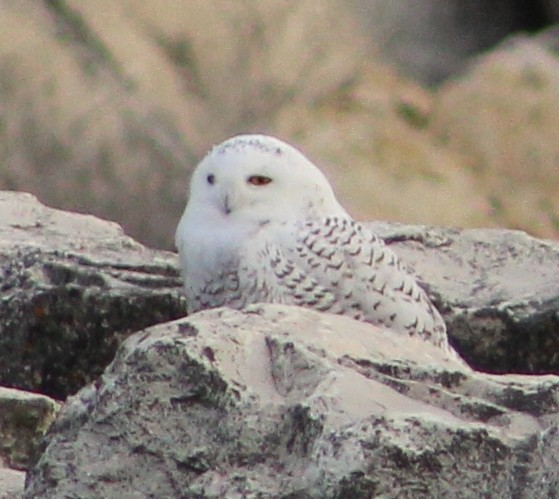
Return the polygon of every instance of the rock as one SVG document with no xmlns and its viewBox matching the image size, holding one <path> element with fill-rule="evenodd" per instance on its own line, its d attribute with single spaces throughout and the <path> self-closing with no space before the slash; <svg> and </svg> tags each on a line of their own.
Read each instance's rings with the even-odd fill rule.
<svg viewBox="0 0 559 499">
<path fill-rule="evenodd" d="M 54 419 L 60 407 L 59 403 L 43 395 L 7 388 L 0 386 L 0 498 L 5 499 L 13 499 L 20 498 L 24 490 L 25 472 L 30 464 L 37 460 L 39 452 L 39 445 L 44 435 Z"/>
<path fill-rule="evenodd" d="M 351 4 L 368 30 L 371 41 L 386 59 L 397 65 L 405 73 L 428 84 L 436 84 L 464 69 L 469 58 L 489 49 L 513 32 L 541 28 L 550 20 L 533 1 L 528 7 L 512 0 L 498 2 L 449 0 L 445 2 L 434 0 L 422 0 L 411 3 L 405 0 L 351 0 Z"/>
<path fill-rule="evenodd" d="M 492 497 L 545 497 L 558 487 L 558 378 L 553 376 L 499 376 L 477 373 L 420 340 L 403 338 L 345 318 L 282 306 L 257 306 L 243 312 L 217 309 L 143 331 L 146 327 L 182 316 L 185 310 L 174 254 L 149 249 L 126 236 L 118 225 L 92 217 L 45 208 L 32 195 L 0 191 L 0 372 L 2 384 L 33 389 L 62 398 L 87 385 L 64 406 L 42 447 L 43 451 L 30 474 L 26 497 L 113 497 L 134 489 L 139 496 L 176 496 L 179 489 L 183 497 L 291 493 L 304 497 L 366 497 L 375 494 L 427 497 L 464 496 L 482 482 Z M 534 239 L 522 232 L 495 230 L 461 230 L 374 223 L 370 226 L 383 237 L 425 284 L 444 315 L 452 341 L 471 365 L 487 371 L 559 372 L 557 333 L 559 243 Z M 22 469 L 33 452 L 13 447 L 1 459 Z M 28 410 L 30 441 L 42 433 L 47 425 Z M 122 339 L 134 331 L 105 373 L 92 384 L 86 385 L 102 373 Z M 20 476 L 10 474 L 16 491 Z"/>
<path fill-rule="evenodd" d="M 476 373 L 424 341 L 400 336 L 347 318 L 279 305 L 253 306 L 243 312 L 224 309 L 203 312 L 132 335 L 123 343 L 113 362 L 99 380 L 70 398 L 46 437 L 45 451 L 28 476 L 24 497 L 217 497 L 373 497 L 550 498 L 559 488 L 559 378 L 554 376 L 498 376 Z"/>
<path fill-rule="evenodd" d="M 36 453 L 39 442 L 57 414 L 60 405 L 51 399 L 42 395 L 6 388 L 0 386 L 0 461 L 13 469 L 26 470 L 32 459 L 36 459 Z"/>
<path fill-rule="evenodd" d="M 492 208 L 492 218 L 501 225 L 528 231 L 541 237 L 559 238 L 559 171 L 557 167 L 559 152 L 559 97 L 556 90 L 559 85 L 559 62 L 556 29 L 539 37 L 517 37 L 506 42 L 493 51 L 477 60 L 475 65 L 463 76 L 443 86 L 436 101 L 431 127 L 450 148 L 470 159 L 470 168 L 478 172 L 480 189 L 486 193 Z"/>
<path fill-rule="evenodd" d="M 0 467 L 0 496 L 3 499 L 20 499 L 23 493 L 24 488 L 25 476 L 24 472 L 8 469 L 4 469 Z"/>
<path fill-rule="evenodd" d="M 178 318 L 185 314 L 185 303 L 180 293 L 181 283 L 177 273 L 174 254 L 148 249 L 125 235 L 117 224 L 89 216 L 55 210 L 45 207 L 29 194 L 0 191 L 0 330 L 0 384 L 39 392 L 61 400 L 99 375 L 112 359 L 118 343 L 128 334 L 154 324 Z"/>
<path fill-rule="evenodd" d="M 374 223 L 370 227 L 388 242 L 405 264 L 416 272 L 433 297 L 446 322 L 451 342 L 475 369 L 496 373 L 559 373 L 559 242 L 534 239 L 521 231 L 486 229 L 461 230 Z"/>
<path fill-rule="evenodd" d="M 46 208 L 27 193 L 0 192 L 0 321 L 0 383 L 7 386 L 37 391 L 61 400 L 97 377 L 111 360 L 120 341 L 132 332 L 185 315 L 185 303 L 181 293 L 182 284 L 176 267 L 176 255 L 148 249 L 124 235 L 118 225 L 91 217 Z M 559 299 L 559 287 L 554 270 L 559 266 L 558 243 L 537 240 L 519 232 L 495 230 L 459 230 L 375 223 L 371 227 L 387 240 L 408 266 L 413 269 L 431 292 L 447 323 L 451 341 L 472 366 L 489 372 L 559 373 L 556 312 Z"/>
</svg>

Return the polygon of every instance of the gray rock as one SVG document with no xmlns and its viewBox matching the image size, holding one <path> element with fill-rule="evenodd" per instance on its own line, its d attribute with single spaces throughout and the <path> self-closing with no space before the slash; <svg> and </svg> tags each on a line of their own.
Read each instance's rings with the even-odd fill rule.
<svg viewBox="0 0 559 499">
<path fill-rule="evenodd" d="M 69 399 L 44 441 L 44 451 L 29 474 L 26 497 L 228 497 L 257 496 L 324 497 L 367 497 L 374 495 L 413 497 L 550 497 L 558 487 L 559 443 L 559 378 L 552 376 L 499 376 L 477 373 L 419 340 L 403 338 L 348 319 L 272 304 L 243 311 L 213 310 L 138 333 L 127 339 L 111 365 L 100 378 Z M 118 225 L 91 217 L 46 208 L 30 195 L 2 191 L 0 203 L 0 382 L 64 397 L 101 374 L 121 340 L 131 332 L 181 316 L 184 312 L 174 254 L 147 249 L 124 235 Z M 521 232 L 492 230 L 457 230 L 376 223 L 371 225 L 424 282 L 445 316 L 452 341 L 473 366 L 495 371 L 559 372 L 557 335 L 559 243 L 537 240 Z M 34 435 L 39 435 L 46 425 L 36 424 Z"/>
<path fill-rule="evenodd" d="M 54 419 L 59 409 L 59 404 L 46 396 L 3 387 L 0 387 L 0 461 L 13 469 L 26 470 L 32 459 L 36 459 L 36 453 L 39 442 Z"/>
<path fill-rule="evenodd" d="M 184 315 L 185 307 L 174 254 L 148 249 L 124 235 L 118 225 L 92 217 L 53 210 L 42 205 L 31 195 L 0 191 L 0 315 L 0 384 L 36 391 L 61 399 L 77 390 L 99 375 L 111 360 L 121 339 L 134 331 Z M 430 291 L 446 319 L 452 343 L 473 366 L 492 372 L 559 372 L 557 329 L 559 248 L 557 243 L 534 239 L 521 232 L 493 230 L 457 230 L 375 223 L 373 227 L 420 277 Z"/>
<path fill-rule="evenodd" d="M 486 198 L 485 209 L 494 224 L 524 230 L 542 238 L 559 239 L 559 172 L 556 159 L 559 155 L 559 100 L 557 92 L 559 85 L 559 27 L 546 30 L 537 36 L 513 36 L 489 52 L 477 58 L 466 73 L 442 86 L 439 91 L 429 127 L 448 148 L 465 156 L 471 169 L 480 173 L 476 183 Z M 467 205 L 471 202 L 464 199 L 463 204 Z"/>
<path fill-rule="evenodd" d="M 28 477 L 24 498 L 92 497 L 299 497 L 373 497 L 552 498 L 559 488 L 559 377 L 498 376 L 476 373 L 424 341 L 394 334 L 347 318 L 279 305 L 254 306 L 243 312 L 220 309 L 195 314 L 191 318 L 160 325 L 127 338 L 103 377 L 68 400 L 48 435 L 45 451 Z"/>
<path fill-rule="evenodd" d="M 5 469 L 0 467 L 0 497 L 3 499 L 17 499 L 21 498 L 23 492 L 25 479 L 25 473 L 23 472 L 10 469 Z"/>
<path fill-rule="evenodd" d="M 472 0 L 465 2 L 458 0 L 423 0 L 412 2 L 404 0 L 351 0 L 351 4 L 370 33 L 371 40 L 388 60 L 398 65 L 404 72 L 429 84 L 435 84 L 454 74 L 463 70 L 471 57 L 491 48 L 511 33 L 538 28 L 540 24 L 545 24 L 548 12 L 541 13 L 541 8 L 534 2 L 529 6 L 512 1 L 500 1 Z M 547 22 L 552 22 L 551 11 Z M 553 8 L 551 1 L 549 8 Z"/>
<path fill-rule="evenodd" d="M 73 393 L 100 374 L 112 358 L 119 342 L 128 334 L 154 324 L 184 316 L 185 305 L 180 293 L 181 283 L 176 271 L 174 254 L 146 248 L 125 235 L 119 225 L 89 216 L 55 210 L 43 206 L 31 195 L 12 192 L 0 192 L 0 337 L 0 384 L 40 392 L 61 400 L 69 393 Z"/>
<path fill-rule="evenodd" d="M 374 223 L 372 229 L 386 239 L 393 249 L 410 268 L 414 269 L 431 293 L 447 324 L 451 341 L 469 363 L 478 369 L 495 373 L 559 373 L 559 242 L 535 239 L 520 231 L 488 229 L 461 230 Z"/>
</svg>

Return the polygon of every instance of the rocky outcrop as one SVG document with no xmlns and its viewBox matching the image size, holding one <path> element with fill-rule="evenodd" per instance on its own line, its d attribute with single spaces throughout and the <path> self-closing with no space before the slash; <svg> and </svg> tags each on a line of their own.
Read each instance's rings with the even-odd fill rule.
<svg viewBox="0 0 559 499">
<path fill-rule="evenodd" d="M 14 470 L 7 468 L 0 468 L 0 496 L 3 499 L 20 499 L 23 493 L 25 477 L 25 473 L 20 471 Z"/>
<path fill-rule="evenodd" d="M 428 79 L 441 76 L 439 63 L 456 68 L 469 53 L 519 24 L 511 2 L 500 3 L 500 17 L 478 16 L 484 10 L 452 2 L 431 10 L 432 2 L 366 1 L 371 17 L 362 16 L 364 1 L 300 1 L 296 7 L 272 0 L 230 3 L 202 2 L 161 4 L 159 0 L 105 2 L 102 9 L 90 1 L 2 2 L 0 6 L 0 188 L 31 190 L 50 203 L 115 219 L 137 238 L 168 249 L 185 199 L 187 174 L 210 145 L 238 132 L 263 131 L 290 140 L 324 168 L 345 204 L 357 217 L 459 226 L 506 225 L 546 237 L 559 236 L 557 153 L 557 31 L 516 39 L 479 58 L 462 74 L 432 93 L 380 62 L 379 53 L 408 67 L 419 62 Z M 30 195 L 0 192 L 0 385 L 41 392 L 61 400 L 88 385 L 69 403 L 47 439 L 46 452 L 31 473 L 27 496 L 47 497 L 75 486 L 87 497 L 86 485 L 107 493 L 128 480 L 142 487 L 140 497 L 161 483 L 159 493 L 183 488 L 191 494 L 291 490 L 293 496 L 365 497 L 370 494 L 425 496 L 553 497 L 557 484 L 557 378 L 480 375 L 424 349 L 359 324 L 292 309 L 263 308 L 244 313 L 214 312 L 145 332 L 145 342 L 132 336 L 106 374 L 99 379 L 121 341 L 134 332 L 184 315 L 174 254 L 149 250 L 123 234 L 119 226 L 90 217 L 47 209 Z M 373 224 L 426 285 L 446 319 L 451 340 L 471 366 L 493 373 L 559 373 L 559 335 L 558 244 L 510 231 L 462 230 Z M 17 497 L 23 485 L 23 470 L 35 459 L 38 442 L 58 408 L 49 398 L 0 389 L 0 497 Z M 500 24 L 471 38 L 454 36 L 470 29 L 466 20 Z M 558 22 L 557 0 L 531 3 Z M 373 33 L 357 29 L 356 12 L 368 28 L 377 23 Z"/>
<path fill-rule="evenodd" d="M 437 497 L 552 498 L 559 487 L 559 377 L 488 376 L 472 371 L 421 340 L 404 337 L 343 317 L 283 306 L 253 306 L 242 312 L 218 308 L 138 333 L 125 340 L 114 361 L 99 380 L 69 399 L 46 439 L 44 452 L 28 476 L 25 497 L 118 497 L 124 493 L 134 497 Z"/>
<path fill-rule="evenodd" d="M 384 57 L 394 63 L 404 72 L 428 84 L 436 84 L 464 70 L 470 58 L 491 48 L 512 33 L 538 30 L 559 20 L 552 12 L 553 7 L 545 8 L 542 4 L 552 4 L 555 0 L 548 1 L 536 0 L 527 4 L 509 0 L 502 0 L 498 2 L 448 0 L 443 3 L 437 0 L 421 0 L 411 3 L 404 0 L 352 0 L 373 44 L 377 46 Z"/>
<path fill-rule="evenodd" d="M 559 237 L 559 171 L 556 164 L 559 153 L 559 127 L 556 120 L 559 115 L 559 98 L 556 90 L 559 85 L 559 58 L 557 54 L 559 34 L 556 30 L 545 33 L 538 37 L 517 37 L 504 43 L 472 65 L 470 71 L 459 79 L 449 82 L 440 89 L 431 124 L 432 129 L 453 150 L 469 158 L 470 167 L 475 170 L 491 206 L 492 218 L 501 225 L 525 230 L 551 237 Z"/>
<path fill-rule="evenodd" d="M 469 363 L 477 369 L 495 373 L 559 373 L 559 242 L 534 239 L 523 232 L 491 229 L 461 230 L 374 223 L 372 229 L 384 238 L 407 265 L 414 269 L 431 293 L 446 322 L 451 341 Z"/>
<path fill-rule="evenodd" d="M 93 217 L 53 210 L 42 205 L 32 196 L 20 193 L 0 192 L 0 277 L 0 384 L 36 391 L 61 399 L 74 392 L 99 375 L 111 360 L 120 341 L 131 332 L 183 316 L 186 310 L 174 254 L 148 249 L 123 234 L 119 226 Z M 431 293 L 447 322 L 451 340 L 471 365 L 490 372 L 559 373 L 558 319 L 559 283 L 557 276 L 559 244 L 535 239 L 521 232 L 494 230 L 459 230 L 375 223 L 371 227 L 387 240 L 408 266 L 414 270 Z"/>
<path fill-rule="evenodd" d="M 20 498 L 23 490 L 25 477 L 25 471 L 38 457 L 38 451 L 39 445 L 45 433 L 53 421 L 61 405 L 45 396 L 13 389 L 5 388 L 0 386 L 0 498 L 5 499 L 13 499 Z"/>
<path fill-rule="evenodd" d="M 43 206 L 32 195 L 0 191 L 0 385 L 37 391 L 61 400 L 77 390 L 100 374 L 113 357 L 119 342 L 128 334 L 151 325 L 180 317 L 185 314 L 185 303 L 180 294 L 181 283 L 176 271 L 175 255 L 146 248 L 125 235 L 119 225 L 89 216 L 55 210 Z"/>
<path fill-rule="evenodd" d="M 557 486 L 557 376 L 481 375 L 429 346 L 348 319 L 277 306 L 255 307 L 243 312 L 216 310 L 166 324 L 185 313 L 174 254 L 147 249 L 124 234 L 118 225 L 91 217 L 49 209 L 27 194 L 0 191 L 0 384 L 42 392 L 62 399 L 84 386 L 64 407 L 38 454 L 36 444 L 56 409 L 56 403 L 38 398 L 44 418 L 29 417 L 30 426 L 18 427 L 12 419 L 2 443 L 29 442 L 2 454 L 3 463 L 22 469 L 43 452 L 30 474 L 27 497 L 59 497 L 72 490 L 82 497 L 113 496 L 133 483 L 140 495 L 172 495 L 180 488 L 187 497 L 259 491 L 265 495 L 285 490 L 305 496 L 367 497 L 370 493 L 421 496 L 467 495 L 477 480 L 495 497 L 540 497 Z M 451 340 L 471 365 L 492 372 L 559 373 L 557 330 L 559 245 L 518 232 L 497 230 L 459 230 L 376 223 L 371 225 L 422 280 L 445 317 Z M 17 490 L 22 478 L 9 469 L 0 474 L 0 493 Z M 102 374 L 122 339 L 135 331 L 106 372 Z M 11 391 L 10 400 L 19 400 L 21 394 Z"/>
<path fill-rule="evenodd" d="M 0 427 L 0 498 L 20 497 L 23 487 L 24 471 L 37 456 L 38 445 L 57 412 L 59 404 L 45 396 L 4 387 L 16 387 L 49 395 L 62 400 L 100 375 L 111 360 L 118 345 L 126 335 L 150 325 L 180 317 L 185 314 L 185 304 L 180 294 L 181 283 L 177 275 L 174 255 L 146 248 L 125 235 L 119 225 L 89 216 L 55 210 L 40 204 L 34 196 L 22 193 L 0 191 L 0 386 Z"/>
<path fill-rule="evenodd" d="M 59 404 L 45 396 L 2 387 L 0 385 L 0 463 L 3 463 L 13 469 L 25 470 L 36 457 L 36 450 L 40 441 L 53 421 L 59 409 Z"/>
</svg>

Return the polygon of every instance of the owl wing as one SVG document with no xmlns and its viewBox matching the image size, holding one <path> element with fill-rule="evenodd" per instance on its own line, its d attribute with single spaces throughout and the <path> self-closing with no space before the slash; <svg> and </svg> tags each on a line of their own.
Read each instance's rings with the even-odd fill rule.
<svg viewBox="0 0 559 499">
<path fill-rule="evenodd" d="M 410 274 L 403 269 L 397 256 L 386 246 L 382 240 L 362 224 L 345 217 L 328 217 L 324 218 L 285 224 L 261 232 L 258 243 L 251 248 L 258 252 L 259 269 L 249 264 L 239 274 L 250 278 L 247 282 L 241 283 L 241 287 L 252 286 L 255 295 L 260 295 L 258 300 L 292 304 L 349 316 L 389 328 L 394 331 L 411 335 L 417 334 L 445 349 L 448 344 L 444 322 L 424 291 Z M 245 257 L 254 263 L 254 257 L 249 250 Z"/>
</svg>

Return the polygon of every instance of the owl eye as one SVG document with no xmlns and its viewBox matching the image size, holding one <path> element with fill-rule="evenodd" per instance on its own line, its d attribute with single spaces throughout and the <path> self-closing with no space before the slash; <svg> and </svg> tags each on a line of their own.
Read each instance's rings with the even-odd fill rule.
<svg viewBox="0 0 559 499">
<path fill-rule="evenodd" d="M 266 176 L 260 175 L 252 175 L 248 177 L 247 182 L 255 186 L 261 186 L 269 184 L 272 180 L 271 178 Z"/>
<path fill-rule="evenodd" d="M 208 184 L 213 185 L 215 182 L 215 175 L 211 174 L 210 174 L 208 175 L 207 175 L 206 179 L 208 183 Z"/>
</svg>

